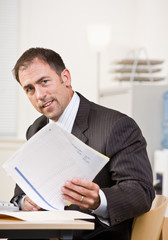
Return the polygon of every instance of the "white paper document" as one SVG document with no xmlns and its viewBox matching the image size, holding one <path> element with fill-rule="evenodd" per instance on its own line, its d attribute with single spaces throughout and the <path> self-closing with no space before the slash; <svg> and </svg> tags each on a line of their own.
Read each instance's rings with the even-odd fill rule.
<svg viewBox="0 0 168 240">
<path fill-rule="evenodd" d="M 54 123 L 49 123 L 26 142 L 8 161 L 3 164 L 3 166 L 6 171 L 15 181 L 26 194 L 33 201 L 42 208 L 48 210 L 63 210 L 67 202 L 63 201 L 62 197 L 61 188 L 64 184 L 66 180 L 70 180 L 74 177 L 84 178 L 86 179 L 93 180 L 98 173 L 105 165 L 109 159 L 88 146 L 73 135 L 69 133 Z"/>
<path fill-rule="evenodd" d="M 87 214 L 77 211 L 73 211 L 69 210 L 70 211 L 34 211 L 30 212 L 26 211 L 12 212 L 0 212 L 0 219 L 4 218 L 13 217 L 13 218 L 25 221 L 47 221 L 67 220 L 82 219 L 93 219 L 95 218 L 91 215 Z"/>
</svg>

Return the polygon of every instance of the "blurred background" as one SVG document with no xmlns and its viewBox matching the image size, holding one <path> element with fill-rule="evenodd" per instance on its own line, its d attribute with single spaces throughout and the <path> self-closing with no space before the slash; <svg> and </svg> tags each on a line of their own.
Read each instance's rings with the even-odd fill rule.
<svg viewBox="0 0 168 240">
<path fill-rule="evenodd" d="M 1 105 L 0 126 L 0 162 L 1 166 L 25 141 L 25 133 L 27 128 L 39 115 L 33 108 L 21 88 L 12 75 L 12 70 L 17 60 L 24 51 L 32 47 L 38 47 L 51 48 L 60 54 L 71 73 L 73 89 L 79 92 L 92 101 L 123 112 L 134 118 L 142 130 L 148 144 L 147 149 L 154 173 L 154 179 L 157 180 L 157 176 L 168 180 L 167 176 L 168 168 L 167 164 L 168 158 L 167 150 L 168 146 L 163 144 L 163 138 L 166 137 L 167 125 L 166 109 L 163 96 L 168 90 L 168 10 L 168 0 L 60 0 L 0 0 L 0 101 Z M 0 172 L 0 199 L 9 200 L 13 193 L 14 183 L 1 167 Z M 168 192 L 166 184 L 164 194 Z M 161 160 L 164 159 L 164 168 Z"/>
</svg>

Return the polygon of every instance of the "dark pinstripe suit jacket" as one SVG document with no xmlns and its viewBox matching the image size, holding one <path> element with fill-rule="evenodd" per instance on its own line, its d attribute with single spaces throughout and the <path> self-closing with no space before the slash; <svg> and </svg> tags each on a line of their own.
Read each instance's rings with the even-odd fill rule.
<svg viewBox="0 0 168 240">
<path fill-rule="evenodd" d="M 102 153 L 110 158 L 109 162 L 94 179 L 94 182 L 98 184 L 107 198 L 110 227 L 104 224 L 96 217 L 94 231 L 74 231 L 74 239 L 93 239 L 97 240 L 101 239 L 112 240 L 129 240 L 130 236 L 132 221 L 134 217 L 149 210 L 152 201 L 154 197 L 154 193 L 152 181 L 152 172 L 146 151 L 146 142 L 137 124 L 129 117 L 123 114 L 113 110 L 105 108 L 89 101 L 79 94 L 80 98 L 80 104 L 79 108 L 72 131 L 75 136 L 93 148 Z M 48 119 L 44 116 L 40 116 L 29 128 L 27 132 L 27 140 L 48 123 Z M 23 194 L 22 190 L 16 185 L 14 197 Z M 75 209 L 80 210 L 77 206 L 73 205 L 67 209 Z"/>
</svg>

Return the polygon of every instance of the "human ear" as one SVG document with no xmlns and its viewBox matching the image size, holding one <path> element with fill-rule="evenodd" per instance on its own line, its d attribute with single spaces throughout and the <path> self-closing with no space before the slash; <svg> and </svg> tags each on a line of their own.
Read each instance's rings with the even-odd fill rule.
<svg viewBox="0 0 168 240">
<path fill-rule="evenodd" d="M 68 69 L 64 69 L 61 74 L 61 76 L 63 83 L 67 86 L 71 86 L 71 77 L 70 73 Z"/>
</svg>

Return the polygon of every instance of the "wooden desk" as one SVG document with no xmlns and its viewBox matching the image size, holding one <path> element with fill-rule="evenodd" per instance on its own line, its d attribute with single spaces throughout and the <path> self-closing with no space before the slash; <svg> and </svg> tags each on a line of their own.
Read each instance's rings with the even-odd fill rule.
<svg viewBox="0 0 168 240">
<path fill-rule="evenodd" d="M 94 223 L 84 220 L 64 220 L 48 221 L 44 222 L 38 221 L 33 222 L 12 220 L 0 219 L 0 238 L 24 239 L 34 239 L 55 238 L 61 238 L 65 240 L 71 240 L 73 237 L 72 230 L 93 230 L 94 228 Z"/>
</svg>

